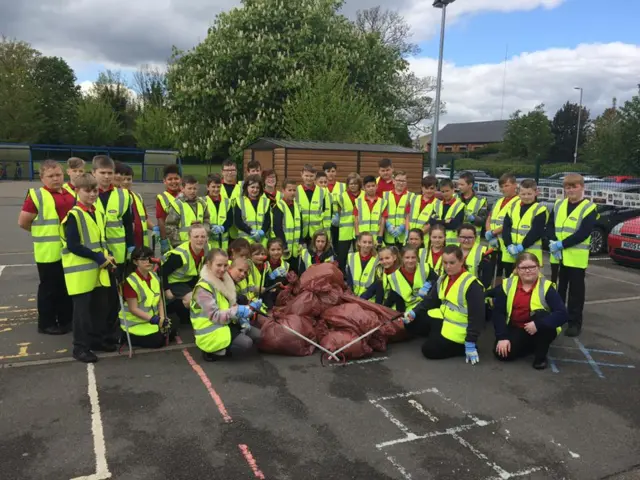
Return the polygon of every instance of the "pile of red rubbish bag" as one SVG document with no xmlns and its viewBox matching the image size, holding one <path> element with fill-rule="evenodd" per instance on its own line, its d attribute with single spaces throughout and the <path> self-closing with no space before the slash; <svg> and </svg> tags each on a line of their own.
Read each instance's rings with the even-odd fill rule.
<svg viewBox="0 0 640 480">
<path fill-rule="evenodd" d="M 279 293 L 275 306 L 270 317 L 261 317 L 257 320 L 262 332 L 262 340 L 259 345 L 261 351 L 269 353 L 298 356 L 310 355 L 316 350 L 314 346 L 285 329 L 282 325 L 285 325 L 319 344 L 330 351 L 335 351 L 398 314 L 395 310 L 356 297 L 347 287 L 342 273 L 333 262 L 311 266 L 299 279 L 294 273 L 289 279 L 290 283 L 287 288 Z M 401 318 L 388 323 L 371 335 L 354 344 L 343 352 L 346 358 L 355 359 L 365 357 L 375 351 L 384 353 L 388 342 L 406 339 L 406 333 Z"/>
</svg>

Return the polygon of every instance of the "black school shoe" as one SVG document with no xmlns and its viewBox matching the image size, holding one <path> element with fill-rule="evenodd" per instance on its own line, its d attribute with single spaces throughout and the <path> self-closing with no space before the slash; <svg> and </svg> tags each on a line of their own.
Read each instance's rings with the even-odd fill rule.
<svg viewBox="0 0 640 480">
<path fill-rule="evenodd" d="M 60 326 L 56 325 L 44 328 L 38 328 L 38 333 L 42 334 L 51 335 L 63 335 L 67 333 L 67 330 Z"/>
<path fill-rule="evenodd" d="M 90 350 L 74 350 L 72 355 L 74 359 L 84 363 L 94 363 L 98 361 L 98 357 Z"/>
<path fill-rule="evenodd" d="M 565 335 L 569 337 L 576 337 L 580 335 L 581 331 L 581 326 L 576 324 L 574 324 L 569 326 L 565 332 Z"/>
<path fill-rule="evenodd" d="M 546 369 L 548 365 L 548 361 L 546 357 L 545 358 L 539 359 L 534 359 L 534 360 L 532 365 L 534 369 L 538 370 L 542 370 Z"/>
<path fill-rule="evenodd" d="M 108 353 L 117 351 L 118 347 L 115 344 L 111 343 L 101 343 L 103 344 L 99 344 L 91 345 L 91 350 L 99 352 L 108 352 Z"/>
<path fill-rule="evenodd" d="M 217 355 L 213 353 L 202 352 L 202 356 L 204 361 L 210 362 L 214 362 L 219 361 L 232 356 L 232 354 L 228 348 L 227 348 L 224 355 Z"/>
</svg>

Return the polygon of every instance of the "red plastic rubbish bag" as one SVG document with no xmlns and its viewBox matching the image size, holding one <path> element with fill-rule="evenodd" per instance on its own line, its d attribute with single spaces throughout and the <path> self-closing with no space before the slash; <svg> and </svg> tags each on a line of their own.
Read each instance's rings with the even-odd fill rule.
<svg viewBox="0 0 640 480">
<path fill-rule="evenodd" d="M 344 281 L 344 276 L 335 263 L 325 263 L 314 265 L 304 272 L 300 278 L 300 287 L 302 291 L 310 291 L 316 293 L 324 293 L 336 290 L 341 294 L 344 290 L 345 286 Z"/>
<path fill-rule="evenodd" d="M 341 300 L 346 303 L 357 305 L 366 311 L 376 313 L 381 323 L 399 315 L 399 312 L 384 306 L 360 298 L 354 295 L 350 292 L 345 292 L 342 296 Z M 391 343 L 406 340 L 408 336 L 401 318 L 400 318 L 382 327 L 379 332 L 387 338 L 387 341 Z"/>
<path fill-rule="evenodd" d="M 314 351 L 315 347 L 303 339 L 300 338 L 286 329 L 283 324 L 312 340 L 315 340 L 315 332 L 312 320 L 306 317 L 290 314 L 282 317 L 277 320 L 270 319 L 264 323 L 261 329 L 262 338 L 258 345 L 260 350 L 267 353 L 297 356 L 306 356 L 311 355 Z"/>
<path fill-rule="evenodd" d="M 378 327 L 381 323 L 378 316 L 375 312 L 364 310 L 360 305 L 353 303 L 344 303 L 328 309 L 323 312 L 321 318 L 326 321 L 329 328 L 348 330 L 352 331 L 360 336 L 372 329 Z"/>
<path fill-rule="evenodd" d="M 318 317 L 326 307 L 322 304 L 314 293 L 303 291 L 298 295 L 289 300 L 286 305 L 280 307 L 280 311 L 284 314 L 292 314 L 307 317 Z"/>
<path fill-rule="evenodd" d="M 359 335 L 350 330 L 330 330 L 320 343 L 320 345 L 332 352 L 341 348 L 359 337 Z M 355 343 L 346 349 L 342 351 L 346 359 L 356 359 L 364 357 L 371 354 L 373 352 L 372 348 L 368 345 L 366 339 L 364 339 Z"/>
</svg>

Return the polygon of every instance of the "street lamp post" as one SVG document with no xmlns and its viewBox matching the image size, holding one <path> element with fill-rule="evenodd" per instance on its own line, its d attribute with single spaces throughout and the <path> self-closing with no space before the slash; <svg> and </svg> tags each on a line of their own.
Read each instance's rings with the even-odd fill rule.
<svg viewBox="0 0 640 480">
<path fill-rule="evenodd" d="M 583 96 L 583 87 L 574 87 L 575 90 L 580 90 L 580 95 L 579 108 L 577 125 L 576 140 L 575 148 L 574 153 L 574 164 L 576 164 L 577 160 L 579 141 L 581 122 L 581 116 Z"/>
<path fill-rule="evenodd" d="M 440 37 L 439 54 L 436 91 L 434 120 L 432 129 L 430 155 L 430 171 L 432 175 L 436 174 L 438 146 L 439 112 L 441 92 L 442 75 L 443 57 L 446 21 L 446 10 L 447 6 L 456 0 L 434 0 L 433 7 L 442 9 L 441 28 Z"/>
</svg>

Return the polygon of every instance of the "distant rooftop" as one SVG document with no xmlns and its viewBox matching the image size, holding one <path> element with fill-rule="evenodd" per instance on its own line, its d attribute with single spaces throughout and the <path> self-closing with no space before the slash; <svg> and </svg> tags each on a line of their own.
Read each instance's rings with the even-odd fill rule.
<svg viewBox="0 0 640 480">
<path fill-rule="evenodd" d="M 247 147 L 248 149 L 261 150 L 267 150 L 276 147 L 295 149 L 322 150 L 363 151 L 369 152 L 392 153 L 423 153 L 418 150 L 401 146 L 392 145 L 354 143 L 308 141 L 286 140 L 270 138 L 261 138 Z"/>
<path fill-rule="evenodd" d="M 447 124 L 443 129 L 439 130 L 437 140 L 438 144 L 471 144 L 475 143 L 479 144 L 494 143 L 498 143 L 503 141 L 504 135 L 508 120 L 496 120 L 492 121 L 457 123 Z M 427 143 L 431 145 L 431 137 Z"/>
</svg>

